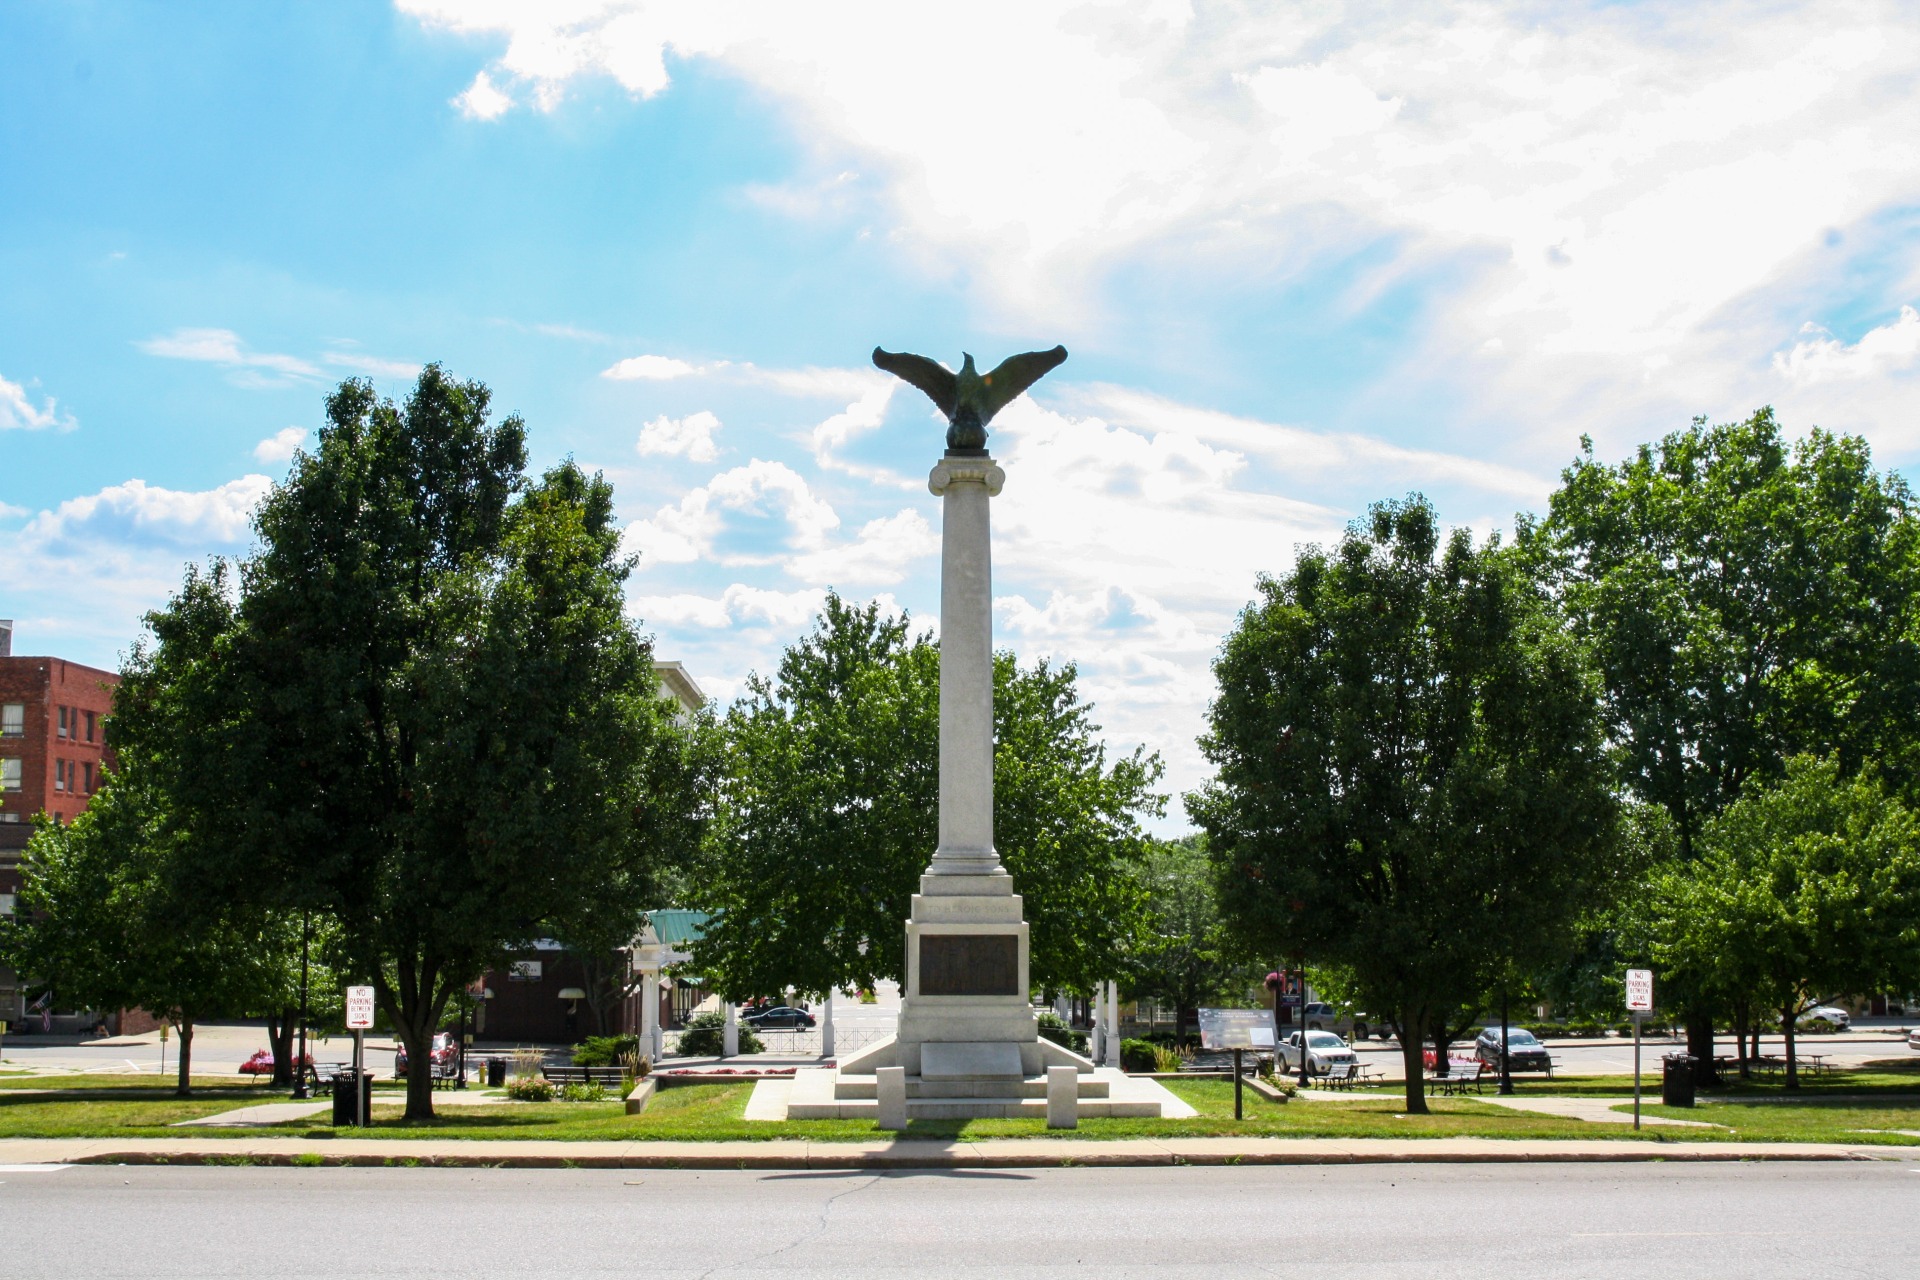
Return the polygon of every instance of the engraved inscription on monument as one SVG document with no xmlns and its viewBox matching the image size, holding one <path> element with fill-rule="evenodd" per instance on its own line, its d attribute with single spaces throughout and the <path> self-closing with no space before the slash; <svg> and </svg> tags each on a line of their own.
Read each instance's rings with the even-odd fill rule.
<svg viewBox="0 0 1920 1280">
<path fill-rule="evenodd" d="M 1010 933 L 976 935 L 924 934 L 920 937 L 919 994 L 931 996 L 1018 995 L 1018 938 Z"/>
</svg>

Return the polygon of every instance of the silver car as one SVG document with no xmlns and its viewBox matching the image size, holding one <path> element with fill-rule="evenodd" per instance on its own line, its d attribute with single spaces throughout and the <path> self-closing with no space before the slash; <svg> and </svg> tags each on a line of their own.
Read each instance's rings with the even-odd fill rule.
<svg viewBox="0 0 1920 1280">
<path fill-rule="evenodd" d="M 1329 1065 L 1335 1063 L 1357 1064 L 1356 1055 L 1347 1042 L 1334 1033 L 1322 1031 L 1308 1031 L 1306 1050 L 1309 1074 L 1326 1074 Z M 1297 1073 L 1299 1069 L 1301 1032 L 1294 1031 L 1282 1040 L 1279 1049 L 1281 1073 Z"/>
</svg>

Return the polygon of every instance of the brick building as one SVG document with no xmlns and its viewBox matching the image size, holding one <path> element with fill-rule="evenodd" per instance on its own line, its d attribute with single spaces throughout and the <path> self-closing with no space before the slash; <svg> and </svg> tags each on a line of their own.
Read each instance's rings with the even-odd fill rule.
<svg viewBox="0 0 1920 1280">
<path fill-rule="evenodd" d="M 105 723 L 119 675 L 59 658 L 12 656 L 12 622 L 0 619 L 0 914 L 15 910 L 20 883 L 19 860 L 30 835 L 32 817 L 43 812 L 65 823 L 85 809 L 109 760 L 105 749 Z M 16 974 L 0 967 L 0 1021 L 19 1022 L 23 1005 Z"/>
</svg>

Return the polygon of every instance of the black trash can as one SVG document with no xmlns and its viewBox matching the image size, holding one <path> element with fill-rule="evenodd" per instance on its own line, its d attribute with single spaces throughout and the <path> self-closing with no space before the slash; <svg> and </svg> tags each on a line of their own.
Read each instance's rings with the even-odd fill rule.
<svg viewBox="0 0 1920 1280">
<path fill-rule="evenodd" d="M 356 1080 L 355 1073 L 349 1068 L 341 1071 L 333 1087 L 332 1123 L 336 1126 L 353 1126 L 359 1124 L 359 1114 L 356 1110 L 356 1095 L 364 1102 L 366 1115 L 371 1119 L 373 1072 L 361 1073 Z"/>
<path fill-rule="evenodd" d="M 505 1086 L 507 1063 L 505 1059 L 497 1057 L 486 1059 L 485 1076 L 487 1086 L 491 1088 L 499 1088 Z"/>
<path fill-rule="evenodd" d="M 1662 1100 L 1664 1105 L 1678 1107 L 1691 1107 L 1695 1105 L 1695 1085 L 1693 1071 L 1695 1057 L 1682 1053 L 1666 1054 L 1663 1059 Z"/>
</svg>

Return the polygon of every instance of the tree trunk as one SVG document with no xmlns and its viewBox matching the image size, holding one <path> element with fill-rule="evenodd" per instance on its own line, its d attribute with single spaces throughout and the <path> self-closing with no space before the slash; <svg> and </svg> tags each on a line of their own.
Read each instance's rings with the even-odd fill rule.
<svg viewBox="0 0 1920 1280">
<path fill-rule="evenodd" d="M 1405 1101 L 1407 1114 L 1428 1114 L 1425 1090 L 1422 1038 L 1417 1029 L 1422 1023 L 1415 1010 L 1407 1010 L 1399 1017 L 1397 1030 L 1402 1053 L 1405 1078 Z"/>
<path fill-rule="evenodd" d="M 1185 1030 L 1191 1019 L 1190 1014 L 1197 1018 L 1193 1007 L 1185 1004 L 1176 1004 L 1175 1033 L 1175 1044 L 1176 1048 L 1185 1042 Z"/>
<path fill-rule="evenodd" d="M 269 1045 L 273 1060 L 272 1085 L 289 1087 L 293 1084 L 292 1043 L 298 1013 L 297 1009 L 284 1009 L 268 1013 L 267 1019 Z"/>
<path fill-rule="evenodd" d="M 1696 1086 L 1711 1086 L 1719 1084 L 1715 1061 L 1715 1031 L 1712 1011 L 1709 1006 L 1705 1011 L 1691 1009 L 1686 1016 L 1685 1025 L 1687 1053 L 1694 1058 L 1692 1071 Z"/>
<path fill-rule="evenodd" d="M 1796 1026 L 1797 1000 L 1784 1005 L 1782 1012 L 1782 1027 L 1785 1044 L 1785 1089 L 1790 1090 L 1797 1090 L 1799 1086 L 1796 1061 Z"/>
<path fill-rule="evenodd" d="M 405 956 L 397 966 L 399 983 L 392 989 L 377 981 L 376 990 L 399 1038 L 407 1050 L 408 1062 L 405 1119 L 409 1122 L 431 1121 L 434 1117 L 432 1047 L 433 1035 L 453 990 L 437 991 L 440 966 Z"/>
<path fill-rule="evenodd" d="M 176 1022 L 179 1038 L 177 1095 L 183 1097 L 191 1096 L 191 1054 L 194 1023 L 192 1019 L 183 1015 Z"/>
</svg>

